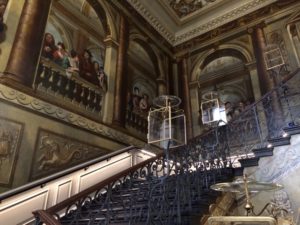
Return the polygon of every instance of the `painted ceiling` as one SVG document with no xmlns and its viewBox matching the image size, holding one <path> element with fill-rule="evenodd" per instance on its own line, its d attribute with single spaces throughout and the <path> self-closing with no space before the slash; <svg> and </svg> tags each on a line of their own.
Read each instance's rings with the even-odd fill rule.
<svg viewBox="0 0 300 225">
<path fill-rule="evenodd" d="M 147 22 L 153 26 L 171 45 L 175 46 L 230 22 L 275 2 L 279 0 L 126 0 L 139 14 L 145 18 Z"/>
</svg>

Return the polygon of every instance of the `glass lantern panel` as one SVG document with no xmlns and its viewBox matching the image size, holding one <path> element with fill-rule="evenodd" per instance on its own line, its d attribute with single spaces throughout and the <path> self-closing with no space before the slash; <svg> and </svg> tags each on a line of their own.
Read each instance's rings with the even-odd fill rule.
<svg viewBox="0 0 300 225">
<path fill-rule="evenodd" d="M 222 120 L 226 122 L 226 115 L 224 107 L 221 107 L 220 108 L 218 99 L 213 99 L 201 103 L 202 120 L 203 124 L 207 124 L 218 121 Z"/>
<path fill-rule="evenodd" d="M 185 129 L 186 123 L 184 114 L 177 115 L 173 115 L 170 113 L 171 107 L 162 107 L 164 108 L 157 109 L 149 112 L 148 121 L 148 143 L 157 145 L 162 148 L 167 148 L 169 143 L 169 148 L 177 147 L 186 143 L 186 136 Z"/>
</svg>

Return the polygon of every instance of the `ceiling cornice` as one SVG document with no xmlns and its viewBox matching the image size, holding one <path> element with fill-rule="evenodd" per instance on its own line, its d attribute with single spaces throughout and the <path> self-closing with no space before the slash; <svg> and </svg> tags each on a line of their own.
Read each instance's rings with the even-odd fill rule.
<svg viewBox="0 0 300 225">
<path fill-rule="evenodd" d="M 144 5 L 138 0 L 127 0 L 130 4 L 139 14 L 143 16 L 149 24 L 165 38 L 172 46 L 175 41 L 175 38 L 174 33 L 165 26 L 161 24 L 159 20 L 154 16 L 150 13 L 148 9 L 144 7 Z"/>
<path fill-rule="evenodd" d="M 254 0 L 249 3 L 233 10 L 212 20 L 189 31 L 179 35 L 176 35 L 175 39 L 174 46 L 182 43 L 195 37 L 205 33 L 225 24 L 232 21 L 237 19 L 252 12 L 268 5 L 272 3 L 278 1 L 276 0 Z"/>
<path fill-rule="evenodd" d="M 160 19 L 151 13 L 149 9 L 142 4 L 142 1 L 138 0 L 127 0 L 128 3 L 145 18 L 148 23 L 157 31 L 173 46 L 178 45 L 191 39 L 214 29 L 254 11 L 261 8 L 278 1 L 279 0 L 252 0 L 248 1 L 240 7 L 233 8 L 230 11 L 226 10 L 221 14 L 217 17 L 203 22 L 199 21 L 196 22 L 191 26 L 187 28 L 180 31 L 173 31 L 168 28 Z"/>
<path fill-rule="evenodd" d="M 227 2 L 231 1 L 233 0 L 216 0 L 208 3 L 207 6 L 201 8 L 194 11 L 190 13 L 187 13 L 187 15 L 180 17 L 174 9 L 169 6 L 171 0 L 164 0 L 162 1 L 158 1 L 158 2 L 164 9 L 173 19 L 176 23 L 176 24 L 181 25 L 186 23 L 192 20 L 201 14 L 209 13 L 209 11 L 217 7 L 220 7 Z"/>
</svg>

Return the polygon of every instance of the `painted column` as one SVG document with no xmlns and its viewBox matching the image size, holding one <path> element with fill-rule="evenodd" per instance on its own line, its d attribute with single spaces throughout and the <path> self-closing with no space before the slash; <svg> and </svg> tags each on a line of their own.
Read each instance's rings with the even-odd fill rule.
<svg viewBox="0 0 300 225">
<path fill-rule="evenodd" d="M 179 96 L 179 80 L 178 76 L 179 78 L 178 66 L 177 62 L 174 60 L 171 65 L 171 73 L 172 73 L 170 77 L 170 83 L 171 89 L 170 94 L 177 96 Z"/>
<path fill-rule="evenodd" d="M 261 24 L 254 28 L 250 32 L 252 37 L 252 41 L 254 53 L 256 60 L 257 69 L 258 77 L 260 82 L 260 86 L 261 94 L 263 95 L 271 91 L 276 85 L 275 79 L 277 78 L 267 71 L 265 62 L 264 57 L 264 51 L 266 47 L 266 41 L 263 29 L 264 25 L 265 24 Z M 273 119 L 268 122 L 268 128 L 269 136 L 274 136 L 279 128 L 283 125 L 283 113 L 280 99 L 278 95 L 277 91 L 272 91 L 271 96 L 272 100 L 271 107 Z M 266 115 L 267 118 L 270 118 L 270 115 Z"/>
<path fill-rule="evenodd" d="M 198 100 L 202 98 L 199 98 L 198 82 L 193 82 L 193 83 L 189 85 L 190 93 L 191 99 L 190 97 L 191 105 L 193 105 L 192 112 L 192 118 L 193 134 L 195 135 L 199 135 L 201 132 L 202 124 L 202 120 L 201 115 L 202 117 L 201 110 L 201 101 Z"/>
<path fill-rule="evenodd" d="M 255 101 L 258 101 L 261 97 L 261 92 L 259 80 L 257 69 L 256 63 L 254 62 L 250 63 L 245 66 L 248 68 L 250 75 L 251 82 L 254 96 Z"/>
<path fill-rule="evenodd" d="M 36 71 L 38 62 L 40 56 L 41 48 L 44 36 L 44 33 L 51 4 L 51 0 L 35 1 L 37 0 L 26 0 L 23 8 L 18 27 L 16 33 L 12 48 L 6 68 L 3 77 L 4 81 L 8 79 L 28 86 L 32 85 Z"/>
<path fill-rule="evenodd" d="M 156 80 L 158 87 L 158 96 L 165 95 L 167 94 L 166 82 L 165 79 L 161 78 L 157 78 Z"/>
<path fill-rule="evenodd" d="M 166 70 L 164 62 L 164 58 L 163 57 L 159 57 L 158 60 L 158 64 L 159 76 L 156 80 L 156 81 L 158 88 L 158 96 L 164 95 L 168 94 L 167 87 L 167 82 L 166 78 L 167 78 Z"/>
<path fill-rule="evenodd" d="M 187 57 L 184 57 L 180 60 L 179 65 L 179 81 L 178 85 L 180 89 L 179 93 L 181 94 L 180 96 L 182 101 L 185 114 L 186 118 L 187 138 L 187 139 L 191 139 L 193 136 L 192 122 L 191 103 L 190 99 L 189 82 L 189 75 L 188 66 Z"/>
<path fill-rule="evenodd" d="M 127 57 L 126 57 L 128 46 L 129 38 L 129 34 L 128 25 L 125 17 L 121 16 L 120 24 L 119 41 L 119 46 L 117 60 L 116 82 L 115 91 L 114 111 L 113 114 L 113 124 L 118 126 L 125 127 L 126 109 L 126 87 L 127 82 L 126 78 L 127 64 Z"/>
<path fill-rule="evenodd" d="M 175 91 L 174 82 L 176 75 L 175 76 L 174 64 L 173 60 L 169 58 L 168 65 L 168 79 L 167 86 L 168 84 L 167 89 L 169 94 L 171 95 L 175 95 Z"/>
<path fill-rule="evenodd" d="M 103 109 L 102 120 L 104 123 L 111 124 L 113 120 L 114 104 L 112 104 L 114 101 L 114 96 L 116 84 L 116 73 L 117 63 L 118 47 L 118 43 L 111 38 L 110 37 L 104 40 L 106 48 L 105 49 L 105 59 L 104 70 L 108 77 L 108 86 L 107 91 L 103 100 Z"/>
<path fill-rule="evenodd" d="M 264 24 L 261 24 L 256 27 L 249 29 L 250 35 L 251 33 L 252 42 L 254 53 L 256 60 L 257 70 L 259 78 L 260 83 L 260 87 L 262 95 L 266 93 L 271 90 L 274 86 L 273 80 L 272 79 L 268 73 L 266 67 L 264 59 L 264 50 L 266 46 L 266 42 L 264 32 L 263 30 Z"/>
</svg>

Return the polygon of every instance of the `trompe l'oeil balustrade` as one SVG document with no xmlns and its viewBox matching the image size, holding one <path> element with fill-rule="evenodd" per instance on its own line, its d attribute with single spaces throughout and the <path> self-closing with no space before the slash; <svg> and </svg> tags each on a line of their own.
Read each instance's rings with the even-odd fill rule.
<svg viewBox="0 0 300 225">
<path fill-rule="evenodd" d="M 38 71 L 33 85 L 35 89 L 39 92 L 45 93 L 58 99 L 59 101 L 63 101 L 67 104 L 72 104 L 72 106 L 76 108 L 80 108 L 90 113 L 97 115 L 101 114 L 103 99 L 105 92 L 101 87 L 91 83 L 85 80 L 79 76 L 78 72 L 66 70 L 51 61 L 45 59 L 41 59 Z"/>
<path fill-rule="evenodd" d="M 131 127 L 138 131 L 143 133 L 144 135 L 145 133 L 146 135 L 148 126 L 147 117 L 146 113 L 144 113 L 132 110 L 127 109 L 126 116 L 126 125 L 127 127 Z"/>
</svg>

